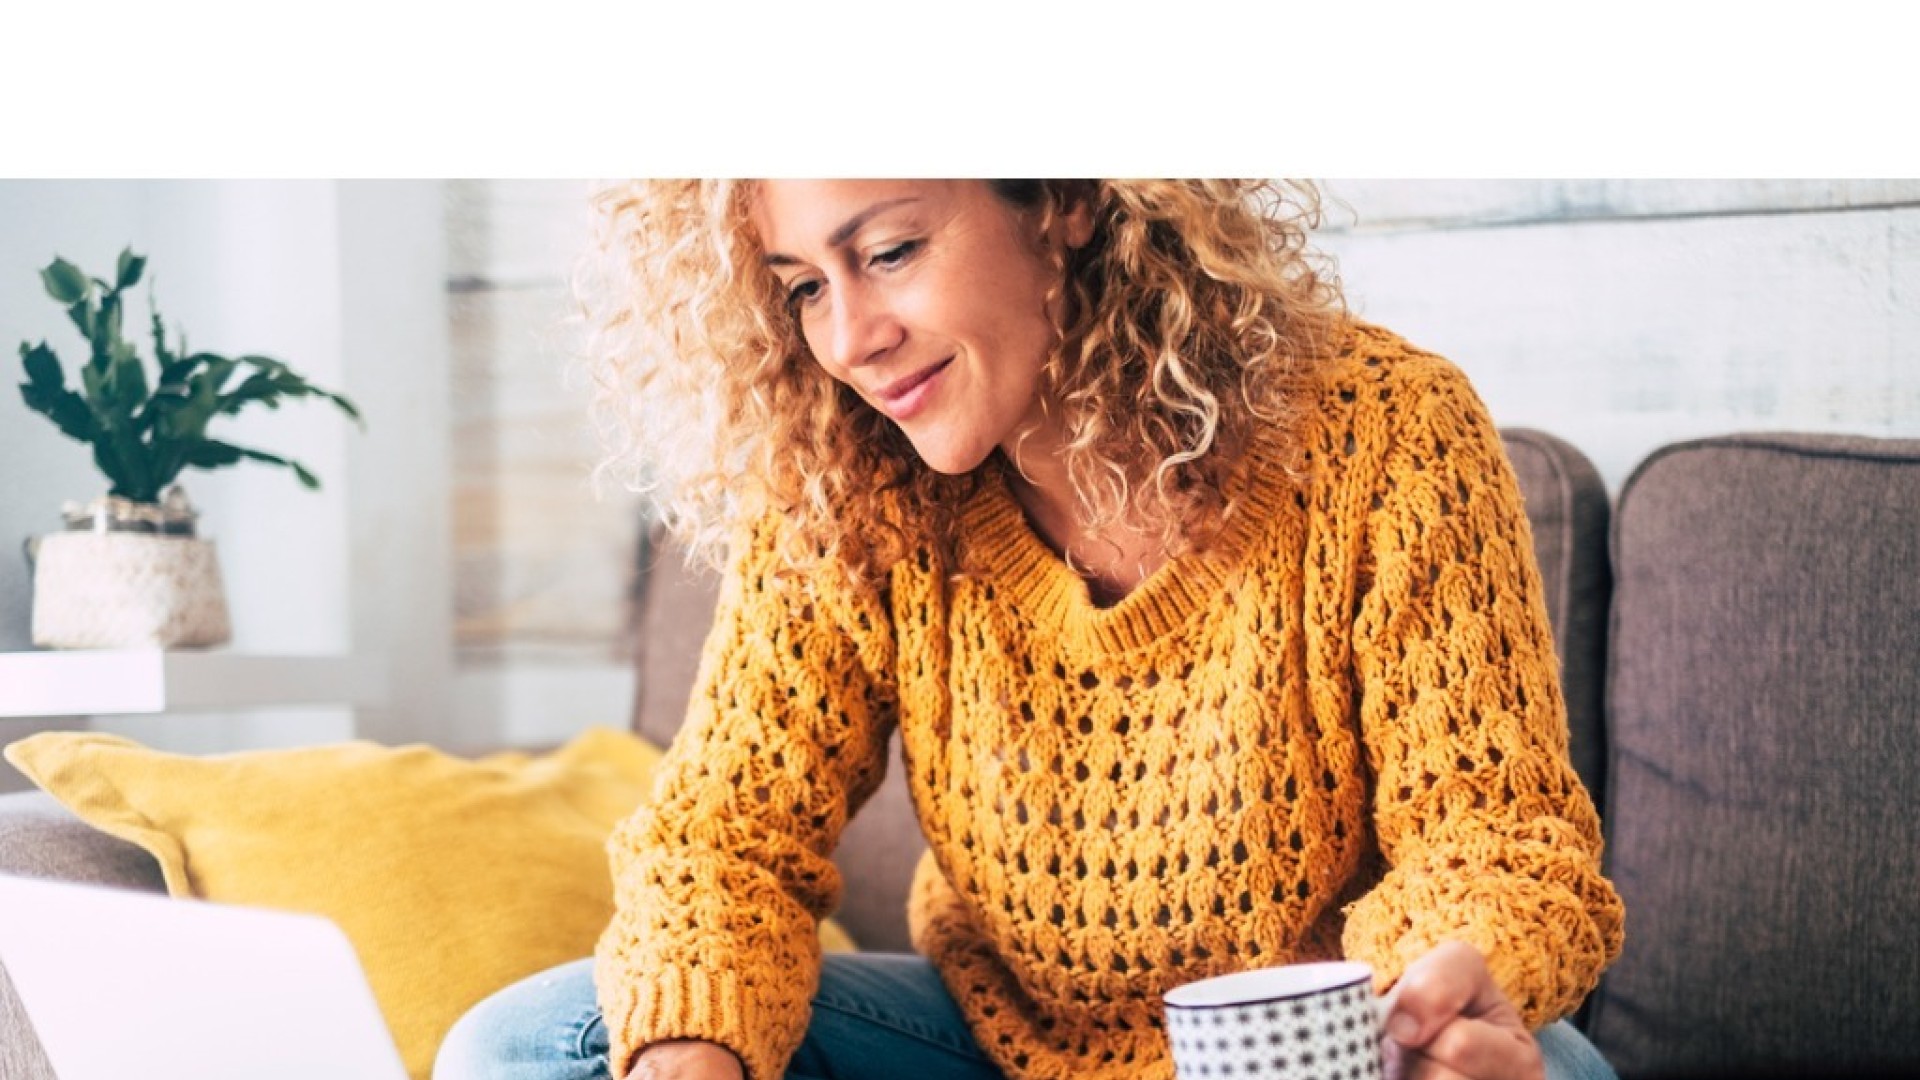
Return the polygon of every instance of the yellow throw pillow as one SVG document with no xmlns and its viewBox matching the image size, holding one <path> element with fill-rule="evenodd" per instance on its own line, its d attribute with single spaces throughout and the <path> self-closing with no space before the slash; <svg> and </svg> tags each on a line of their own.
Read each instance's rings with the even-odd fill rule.
<svg viewBox="0 0 1920 1080">
<path fill-rule="evenodd" d="M 136 844 L 157 858 L 171 895 L 319 914 L 334 920 L 352 941 L 411 1076 L 425 1080 L 446 1030 L 474 1003 L 519 978 L 588 954 L 613 911 L 604 839 L 646 793 L 660 751 L 628 733 L 596 728 L 549 755 L 503 754 L 467 761 L 421 745 L 392 748 L 361 742 L 297 749 L 192 757 L 157 752 L 115 735 L 47 732 L 7 746 L 5 758 L 95 828 Z M 821 928 L 828 949 L 853 947 L 831 922 Z"/>
</svg>

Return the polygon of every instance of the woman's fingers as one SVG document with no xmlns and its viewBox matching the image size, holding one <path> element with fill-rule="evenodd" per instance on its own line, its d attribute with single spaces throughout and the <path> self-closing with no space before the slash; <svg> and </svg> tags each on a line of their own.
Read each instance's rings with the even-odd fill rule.
<svg viewBox="0 0 1920 1080">
<path fill-rule="evenodd" d="M 1456 1017 L 1469 1017 L 1507 1025 L 1524 1034 L 1524 1027 L 1516 1010 L 1495 984 L 1479 951 L 1461 942 L 1447 942 L 1435 948 L 1406 968 L 1394 991 L 1395 1001 L 1386 1026 L 1389 1035 L 1404 1046 L 1422 1048 Z"/>
<path fill-rule="evenodd" d="M 1410 965 L 1392 992 L 1386 1027 L 1399 1067 L 1395 1070 L 1402 1080 L 1539 1080 L 1545 1070 L 1538 1045 L 1509 1001 L 1494 982 L 1482 956 L 1474 947 L 1458 942 L 1441 945 Z"/>
<path fill-rule="evenodd" d="M 1413 1052 L 1409 1052 L 1403 1060 L 1402 1071 L 1389 1074 L 1401 1080 L 1480 1080 L 1480 1078 L 1466 1076 Z"/>
<path fill-rule="evenodd" d="M 1544 1065 L 1537 1044 L 1525 1030 L 1463 1017 L 1445 1025 L 1433 1039 L 1421 1048 L 1405 1050 L 1403 1058 L 1405 1080 L 1450 1080 L 1457 1076 L 1468 1080 L 1537 1079 L 1543 1076 Z"/>
</svg>

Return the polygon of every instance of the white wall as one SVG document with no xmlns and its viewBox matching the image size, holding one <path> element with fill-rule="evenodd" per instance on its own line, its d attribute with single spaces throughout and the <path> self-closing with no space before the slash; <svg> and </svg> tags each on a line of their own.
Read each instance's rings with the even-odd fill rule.
<svg viewBox="0 0 1920 1080">
<path fill-rule="evenodd" d="M 380 662 L 386 672 L 386 704 L 359 712 L 357 735 L 389 743 L 423 741 L 458 750 L 492 747 L 502 741 L 496 731 L 461 726 L 449 703 L 453 671 L 451 574 L 449 387 L 451 377 L 443 184 L 436 182 L 346 182 L 338 185 L 344 376 L 366 418 L 366 430 L 349 441 L 351 632 L 356 652 Z"/>
<path fill-rule="evenodd" d="M 1333 181 L 1323 248 L 1336 256 L 1354 310 L 1459 363 L 1473 378 L 1499 424 L 1544 427 L 1583 448 L 1615 491 L 1648 451 L 1673 440 L 1741 430 L 1841 431 L 1878 436 L 1920 437 L 1920 181 Z"/>
</svg>

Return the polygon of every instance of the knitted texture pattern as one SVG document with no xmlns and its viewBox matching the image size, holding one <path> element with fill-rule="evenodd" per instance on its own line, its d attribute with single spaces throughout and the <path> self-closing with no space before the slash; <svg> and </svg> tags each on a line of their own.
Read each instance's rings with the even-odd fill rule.
<svg viewBox="0 0 1920 1080">
<path fill-rule="evenodd" d="M 881 591 L 779 581 L 772 522 L 741 543 L 706 651 L 687 726 L 664 761 L 654 796 L 611 840 L 620 912 L 601 941 L 597 971 L 619 1076 L 639 1046 L 668 1037 L 703 1037 L 733 1048 L 756 1080 L 777 1079 L 803 1036 L 819 967 L 814 922 L 834 908 L 841 884 L 828 857 L 847 818 L 877 786 L 896 725 L 929 852 L 917 873 L 909 912 L 917 947 L 936 964 L 984 1050 L 1013 1078 L 1172 1077 L 1158 996 L 1181 982 L 1249 968 L 1345 956 L 1371 963 L 1384 990 L 1412 960 L 1448 938 L 1474 943 L 1531 1025 L 1571 1012 L 1622 944 L 1622 905 L 1601 874 L 1598 820 L 1572 769 L 1542 591 L 1516 486 L 1486 410 L 1456 368 L 1374 328 L 1357 327 L 1344 355 L 1318 368 L 1305 447 L 1257 446 L 1225 532 L 1204 550 L 1176 557 L 1112 608 L 1094 606 L 1082 581 L 1031 531 L 1004 481 L 989 482 L 964 510 L 962 550 L 903 559 Z"/>
</svg>

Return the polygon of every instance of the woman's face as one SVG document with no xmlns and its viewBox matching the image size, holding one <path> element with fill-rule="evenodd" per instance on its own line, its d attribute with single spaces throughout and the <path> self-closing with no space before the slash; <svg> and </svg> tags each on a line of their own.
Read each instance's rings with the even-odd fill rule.
<svg viewBox="0 0 1920 1080">
<path fill-rule="evenodd" d="M 1044 252 L 1083 245 L 1091 233 L 1090 214 L 1083 206 L 1061 216 L 1045 238 L 1038 233 L 1038 217 L 1005 204 L 982 181 L 779 181 L 761 182 L 753 218 L 771 268 L 781 281 L 810 351 L 823 368 L 900 426 L 928 467 L 956 475 L 977 467 L 995 446 L 1010 447 L 1025 432 L 1046 439 L 1038 378 L 1055 337 L 1057 279 Z"/>
</svg>

